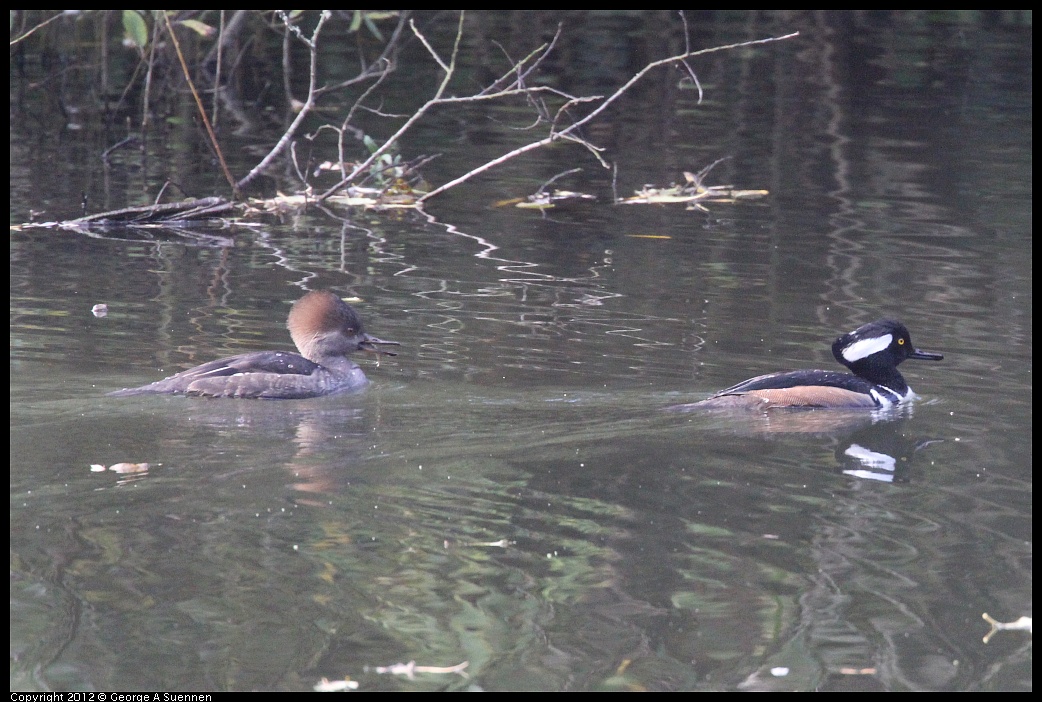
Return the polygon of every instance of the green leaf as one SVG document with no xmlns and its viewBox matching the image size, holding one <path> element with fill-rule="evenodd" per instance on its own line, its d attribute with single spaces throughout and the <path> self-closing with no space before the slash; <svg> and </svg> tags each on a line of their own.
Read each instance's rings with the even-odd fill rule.
<svg viewBox="0 0 1042 702">
<path fill-rule="evenodd" d="M 376 39 L 382 42 L 384 38 L 382 34 L 373 21 L 369 14 L 365 14 L 364 19 L 366 26 Z"/>
<path fill-rule="evenodd" d="M 122 21 L 125 33 L 124 38 L 125 43 L 136 47 L 144 51 L 148 44 L 148 27 L 142 15 L 137 10 L 124 10 L 122 16 Z"/>
<path fill-rule="evenodd" d="M 189 19 L 178 22 L 182 25 L 196 32 L 200 36 L 204 38 L 208 38 L 214 35 L 216 31 L 215 28 L 201 21 L 192 19 Z"/>
</svg>

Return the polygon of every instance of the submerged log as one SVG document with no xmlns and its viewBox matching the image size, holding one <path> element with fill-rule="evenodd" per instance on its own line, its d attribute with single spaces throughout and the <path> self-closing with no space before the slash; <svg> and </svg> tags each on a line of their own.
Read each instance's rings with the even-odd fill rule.
<svg viewBox="0 0 1042 702">
<path fill-rule="evenodd" d="M 86 232 L 114 227 L 147 227 L 156 226 L 173 227 L 193 225 L 200 226 L 212 223 L 226 226 L 230 223 L 226 218 L 235 214 L 236 204 L 218 196 L 199 199 L 192 199 L 179 202 L 130 207 L 86 216 L 74 219 L 49 222 L 31 222 L 24 224 L 19 228 L 55 228 Z"/>
<path fill-rule="evenodd" d="M 229 237 L 213 233 L 244 224 L 238 219 L 237 204 L 216 196 L 177 202 L 124 208 L 69 220 L 46 222 L 32 222 L 11 227 L 14 229 L 57 229 L 76 232 L 92 237 L 131 241 L 180 241 L 190 245 L 220 247 L 232 246 L 233 242 Z"/>
<path fill-rule="evenodd" d="M 96 214 L 56 223 L 58 226 L 76 228 L 110 224 L 135 225 L 158 224 L 168 225 L 181 222 L 188 223 L 197 223 L 204 220 L 216 219 L 233 213 L 235 204 L 220 197 L 209 197 L 200 199 L 193 199 L 180 202 L 131 207 Z"/>
</svg>

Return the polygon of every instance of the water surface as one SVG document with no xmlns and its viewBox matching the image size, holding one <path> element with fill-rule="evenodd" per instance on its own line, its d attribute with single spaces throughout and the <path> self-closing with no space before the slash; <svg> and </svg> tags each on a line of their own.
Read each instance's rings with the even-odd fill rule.
<svg viewBox="0 0 1042 702">
<path fill-rule="evenodd" d="M 312 212 L 226 233 L 227 243 L 31 230 L 11 233 L 11 689 L 104 690 L 309 690 L 322 678 L 352 678 L 369 690 L 485 689 L 900 690 L 1031 689 L 1030 634 L 1004 631 L 985 646 L 983 611 L 1005 622 L 1031 613 L 1031 185 L 1030 28 L 1001 22 L 931 23 L 902 16 L 744 15 L 698 29 L 706 45 L 801 29 L 800 41 L 695 64 L 709 97 L 701 106 L 659 75 L 598 134 L 623 167 L 621 188 L 669 182 L 724 155 L 712 182 L 772 192 L 762 201 L 697 210 L 611 206 L 610 178 L 576 148 L 553 147 L 475 181 L 431 205 L 431 217 Z M 305 401 L 255 402 L 103 396 L 230 353 L 290 347 L 284 315 L 303 291 L 326 288 L 354 298 L 372 334 L 404 343 L 399 356 L 363 366 L 372 383 L 366 392 Z M 662 412 L 758 373 L 803 367 L 836 368 L 828 347 L 837 335 L 886 314 L 903 319 L 920 348 L 945 353 L 945 361 L 901 366 L 920 401 L 888 414 L 803 412 L 768 418 Z M 72 209 L 84 188 L 116 207 L 145 187 L 149 174 L 118 164 L 99 183 L 97 160 L 57 158 L 50 123 L 12 120 L 12 223 L 32 208 Z M 604 55 L 597 72 L 579 62 L 554 75 L 574 90 L 624 74 L 657 39 L 594 15 L 574 55 Z M 506 110 L 463 123 L 447 118 L 402 147 L 429 153 L 429 139 L 472 144 L 431 164 L 433 183 L 466 169 L 468 159 L 519 140 Z M 492 204 L 525 195 L 578 160 L 586 170 L 567 186 L 597 193 L 599 201 L 540 214 Z M 488 15 L 504 44 L 525 38 L 524 15 Z M 464 670 L 396 675 L 376 668 L 409 663 Z M 89 470 L 119 462 L 150 464 L 137 475 Z M 96 133 L 64 135 L 85 152 Z"/>
</svg>

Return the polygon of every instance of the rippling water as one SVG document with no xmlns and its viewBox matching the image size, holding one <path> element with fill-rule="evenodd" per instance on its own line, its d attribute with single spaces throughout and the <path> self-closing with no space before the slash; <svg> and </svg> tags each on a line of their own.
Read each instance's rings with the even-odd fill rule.
<svg viewBox="0 0 1042 702">
<path fill-rule="evenodd" d="M 357 680 L 365 690 L 808 689 L 1031 689 L 1030 633 L 1004 631 L 985 646 L 983 611 L 1005 622 L 1031 613 L 1031 451 L 1030 76 L 1030 28 L 884 26 L 847 37 L 843 58 L 829 55 L 831 23 L 805 15 L 803 44 L 699 66 L 713 101 L 701 108 L 685 97 L 654 119 L 655 134 L 631 132 L 649 113 L 624 113 L 615 147 L 629 158 L 625 186 L 667 181 L 729 152 L 719 178 L 772 193 L 764 202 L 712 206 L 709 213 L 610 206 L 594 163 L 576 186 L 601 193 L 601 201 L 542 215 L 491 204 L 528 193 L 576 154 L 550 150 L 436 203 L 429 219 L 357 215 L 345 226 L 318 212 L 234 234 L 232 247 L 29 230 L 11 234 L 11 689 L 311 689 L 321 678 Z M 287 402 L 208 401 L 173 397 L 105 398 L 104 393 L 228 354 L 289 346 L 284 317 L 302 290 L 323 288 L 356 297 L 370 333 L 404 343 L 398 357 L 364 365 L 372 385 L 360 394 Z M 918 347 L 946 354 L 943 363 L 901 366 L 921 398 L 914 406 L 885 414 L 800 412 L 769 417 L 663 413 L 759 372 L 835 365 L 828 347 L 836 335 L 885 314 L 904 319 Z M 36 207 L 12 145 L 12 211 Z M 38 177 L 43 198 L 72 200 L 72 184 Z M 119 462 L 149 463 L 136 473 L 89 470 Z M 110 307 L 104 319 L 89 313 L 101 301 Z M 71 165 L 77 179 L 95 166 Z"/>
</svg>

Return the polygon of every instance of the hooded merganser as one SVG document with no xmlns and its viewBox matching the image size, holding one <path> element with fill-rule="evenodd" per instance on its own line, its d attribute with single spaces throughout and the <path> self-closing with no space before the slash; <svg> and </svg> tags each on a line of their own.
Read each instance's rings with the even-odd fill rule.
<svg viewBox="0 0 1042 702">
<path fill-rule="evenodd" d="M 307 294 L 294 304 L 288 316 L 287 327 L 300 354 L 266 351 L 236 355 L 200 365 L 149 385 L 112 392 L 110 396 L 128 396 L 142 394 L 182 394 L 196 396 L 259 399 L 295 399 L 322 396 L 346 390 L 358 390 L 368 382 L 362 370 L 346 356 L 360 350 L 393 356 L 397 354 L 379 349 L 376 345 L 401 345 L 396 342 L 377 339 L 364 332 L 361 320 L 354 309 L 331 291 L 315 291 Z"/>
<path fill-rule="evenodd" d="M 704 401 L 668 408 L 674 410 L 744 408 L 764 410 L 776 407 L 815 408 L 880 408 L 892 406 L 916 397 L 896 368 L 905 359 L 942 360 L 942 354 L 924 352 L 913 347 L 907 327 L 895 320 L 882 319 L 862 326 L 838 338 L 832 345 L 833 354 L 837 361 L 851 370 L 853 374 L 820 370 L 802 370 L 757 376 L 719 392 Z"/>
</svg>

